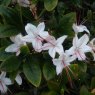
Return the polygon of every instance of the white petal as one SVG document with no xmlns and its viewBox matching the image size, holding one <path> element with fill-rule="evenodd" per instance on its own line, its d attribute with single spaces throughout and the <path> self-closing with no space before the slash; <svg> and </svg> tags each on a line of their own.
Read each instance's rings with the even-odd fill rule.
<svg viewBox="0 0 95 95">
<path fill-rule="evenodd" d="M 63 36 L 59 38 L 58 38 L 56 42 L 58 43 L 56 44 L 62 44 L 63 42 L 67 37 L 65 34 L 64 36 Z"/>
<path fill-rule="evenodd" d="M 56 58 L 55 57 L 56 52 L 54 48 L 50 48 L 49 50 L 49 54 L 52 58 Z"/>
<path fill-rule="evenodd" d="M 19 86 L 20 85 L 22 84 L 22 79 L 20 75 L 18 74 L 15 79 Z"/>
<path fill-rule="evenodd" d="M 61 73 L 63 69 L 64 66 L 61 62 L 61 60 L 55 59 L 53 59 L 53 63 L 56 67 L 56 71 L 57 75 Z"/>
<path fill-rule="evenodd" d="M 90 46 L 84 45 L 81 49 L 83 50 L 81 51 L 87 52 L 91 52 L 91 50 L 92 50 Z"/>
<path fill-rule="evenodd" d="M 9 38 L 12 40 L 10 41 L 15 42 L 15 36 L 13 36 Z"/>
<path fill-rule="evenodd" d="M 75 36 L 73 39 L 73 46 L 77 47 L 78 42 L 78 38 L 76 33 Z"/>
<path fill-rule="evenodd" d="M 5 50 L 7 52 L 16 52 L 20 49 L 19 48 L 16 44 L 12 44 L 8 46 Z"/>
<path fill-rule="evenodd" d="M 73 55 L 75 52 L 75 47 L 72 46 L 70 49 L 65 51 L 67 55 Z"/>
<path fill-rule="evenodd" d="M 32 36 L 36 35 L 33 33 L 36 33 L 37 29 L 36 26 L 35 26 L 32 24 L 28 23 L 25 27 L 25 29 L 27 33 L 28 34 Z"/>
<path fill-rule="evenodd" d="M 18 2 L 20 6 L 27 7 L 29 7 L 29 3 L 30 4 L 29 0 L 17 0 L 17 2 Z"/>
<path fill-rule="evenodd" d="M 43 21 L 42 23 L 40 23 L 37 27 L 38 32 L 41 33 L 39 32 L 44 31 L 45 27 L 45 25 Z"/>
<path fill-rule="evenodd" d="M 31 43 L 34 38 L 32 36 L 28 35 L 27 35 L 23 37 L 22 38 L 23 41 Z"/>
<path fill-rule="evenodd" d="M 49 35 L 50 34 L 46 31 L 40 31 L 39 33 L 40 37 L 43 37 L 41 38 L 46 39 Z"/>
<path fill-rule="evenodd" d="M 59 45 L 55 47 L 56 52 L 60 54 L 63 52 L 64 52 L 63 47 L 62 45 Z"/>
<path fill-rule="evenodd" d="M 78 41 L 77 43 L 78 43 L 77 47 L 82 47 L 80 46 L 86 45 L 89 40 L 89 39 L 88 35 L 84 34 Z"/>
<path fill-rule="evenodd" d="M 5 78 L 3 79 L 4 83 L 4 84 L 9 85 L 13 84 L 11 83 L 13 82 L 9 79 L 11 78 Z"/>
<path fill-rule="evenodd" d="M 66 59 L 66 63 L 69 63 L 75 60 L 76 58 L 75 54 L 74 56 L 68 57 Z"/>
<path fill-rule="evenodd" d="M 2 71 L 0 75 L 0 76 L 1 81 L 4 77 L 5 79 L 6 73 L 7 72 Z"/>
</svg>

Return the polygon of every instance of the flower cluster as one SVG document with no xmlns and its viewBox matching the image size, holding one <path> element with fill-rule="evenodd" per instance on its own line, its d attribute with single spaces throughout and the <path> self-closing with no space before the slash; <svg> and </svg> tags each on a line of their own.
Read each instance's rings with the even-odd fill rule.
<svg viewBox="0 0 95 95">
<path fill-rule="evenodd" d="M 72 48 L 71 46 L 68 50 L 64 50 L 64 46 L 62 45 L 64 41 L 67 37 L 67 35 L 62 35 L 64 36 L 60 37 L 57 39 L 53 36 L 48 33 L 48 31 L 45 31 L 45 25 L 43 21 L 41 24 L 40 22 L 38 26 L 35 26 L 35 25 L 28 23 L 25 27 L 25 28 L 27 35 L 23 36 L 21 35 L 23 34 L 19 34 L 15 36 L 11 37 L 10 38 L 13 43 L 14 44 L 12 44 L 5 49 L 6 52 L 16 52 L 16 56 L 19 56 L 20 52 L 21 52 L 20 49 L 23 45 L 28 45 L 25 43 L 31 43 L 33 48 L 36 52 L 41 52 L 45 50 L 48 50 L 48 52 L 50 56 L 52 59 L 53 64 L 56 66 L 56 71 L 57 75 L 61 73 L 63 69 L 64 68 L 68 67 L 72 61 L 76 60 L 77 59 L 83 61 L 81 60 L 86 60 L 86 56 L 85 53 L 87 52 L 91 52 L 93 54 L 94 58 L 95 61 L 95 52 L 94 54 L 95 48 L 95 39 L 92 39 L 89 43 L 89 36 L 90 32 L 89 31 L 86 27 L 87 26 L 74 24 L 73 25 L 72 27 L 75 33 L 75 35 L 72 42 Z M 4 72 L 2 72 L 0 76 L 0 82 L 1 80 L 0 89 L 2 93 L 4 93 L 8 90 L 7 89 L 6 85 L 11 85 L 12 83 L 12 82 L 9 78 L 5 78 L 6 73 Z M 19 74 L 18 73 L 15 79 L 20 86 L 22 84 L 22 80 Z M 81 32 L 87 32 L 89 34 L 85 34 L 82 37 L 78 38 L 78 33 Z M 57 59 L 56 56 L 57 52 L 59 55 L 59 56 Z"/>
</svg>

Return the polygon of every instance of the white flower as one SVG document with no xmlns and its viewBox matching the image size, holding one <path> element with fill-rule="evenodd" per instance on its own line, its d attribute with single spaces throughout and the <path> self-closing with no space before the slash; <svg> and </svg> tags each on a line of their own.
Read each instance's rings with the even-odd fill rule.
<svg viewBox="0 0 95 95">
<path fill-rule="evenodd" d="M 17 0 L 18 4 L 21 6 L 25 7 L 29 7 L 30 3 L 29 0 Z"/>
<path fill-rule="evenodd" d="M 93 38 L 89 43 L 88 45 L 92 48 L 92 51 L 91 52 L 94 58 L 93 60 L 95 61 L 95 38 Z"/>
<path fill-rule="evenodd" d="M 85 32 L 84 31 L 88 33 L 89 35 L 90 33 L 86 26 L 82 25 L 78 25 L 74 23 L 72 27 L 75 33 L 81 32 Z"/>
<path fill-rule="evenodd" d="M 79 40 L 76 34 L 73 40 L 73 46 L 68 50 L 66 50 L 66 52 L 68 55 L 72 55 L 76 57 L 77 58 L 79 59 L 77 60 L 85 60 L 86 58 L 85 54 L 86 52 L 90 52 L 91 51 L 91 47 L 87 45 L 87 44 L 89 40 L 89 38 L 85 33 Z"/>
<path fill-rule="evenodd" d="M 75 57 L 71 56 L 73 57 L 68 56 L 66 53 L 62 53 L 59 57 L 58 59 L 53 59 L 53 63 L 56 67 L 56 71 L 57 75 L 61 73 L 63 69 L 64 68 L 68 66 L 69 65 L 71 64 L 69 63 L 75 60 Z"/>
<path fill-rule="evenodd" d="M 16 52 L 16 56 L 18 56 L 20 53 L 20 47 L 24 45 L 26 45 L 26 43 L 22 41 L 22 36 L 23 35 L 19 34 L 18 35 L 10 37 L 11 41 L 14 42 L 14 43 L 8 46 L 5 50 L 7 52 Z"/>
<path fill-rule="evenodd" d="M 47 38 L 48 34 L 49 35 L 47 31 L 44 31 L 45 27 L 45 25 L 43 21 L 42 23 L 40 23 L 37 27 L 32 24 L 28 23 L 25 27 L 25 29 L 28 35 L 27 35 L 23 37 L 23 41 L 32 43 L 32 45 L 35 50 L 35 51 L 40 52 L 41 52 L 42 48 L 41 50 L 42 46 L 42 41 Z"/>
<path fill-rule="evenodd" d="M 11 78 L 6 78 L 5 75 L 6 77 L 6 72 L 2 72 L 0 76 L 0 89 L 1 93 L 6 93 L 7 91 L 7 85 L 11 85 L 12 83 L 13 82 L 9 79 Z"/>
<path fill-rule="evenodd" d="M 15 79 L 19 86 L 20 85 L 22 84 L 22 79 L 20 75 L 18 73 Z"/>
<path fill-rule="evenodd" d="M 67 37 L 66 35 L 65 35 L 61 37 L 56 40 L 53 36 L 49 36 L 46 40 L 48 42 L 44 44 L 42 48 L 44 49 L 42 50 L 50 50 L 48 51 L 50 56 L 53 58 L 55 58 L 55 56 L 56 52 L 60 54 L 63 52 L 64 52 L 64 50 L 62 44 Z"/>
</svg>

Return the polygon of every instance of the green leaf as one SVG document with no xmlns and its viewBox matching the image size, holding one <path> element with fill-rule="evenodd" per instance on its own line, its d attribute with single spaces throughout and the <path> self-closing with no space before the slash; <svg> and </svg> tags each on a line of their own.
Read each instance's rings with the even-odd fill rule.
<svg viewBox="0 0 95 95">
<path fill-rule="evenodd" d="M 44 7 L 45 7 L 47 11 L 51 11 L 57 6 L 58 0 L 44 0 Z"/>
<path fill-rule="evenodd" d="M 1 5 L 9 6 L 8 5 L 10 4 L 11 0 L 2 0 Z"/>
<path fill-rule="evenodd" d="M 3 71 L 11 72 L 17 70 L 18 69 L 20 65 L 20 61 L 18 60 L 16 56 L 12 56 L 8 58 L 3 62 L 1 64 L 0 69 Z"/>
<path fill-rule="evenodd" d="M 80 71 L 85 72 L 87 71 L 87 64 L 80 61 L 79 63 L 78 61 L 78 66 Z"/>
<path fill-rule="evenodd" d="M 25 92 L 21 92 L 16 94 L 14 95 L 29 95 L 29 93 Z"/>
<path fill-rule="evenodd" d="M 38 87 L 40 85 L 41 79 L 41 71 L 39 65 L 36 63 L 34 63 L 36 62 L 31 59 L 29 57 L 25 64 L 23 64 L 23 71 L 26 77 L 30 83 L 31 83 L 36 87 Z"/>
<path fill-rule="evenodd" d="M 87 88 L 84 86 L 82 86 L 80 90 L 80 95 L 91 95 Z"/>
<path fill-rule="evenodd" d="M 13 36 L 21 32 L 17 27 L 10 25 L 1 25 L 0 28 L 0 38 L 8 37 Z"/>
<path fill-rule="evenodd" d="M 94 89 L 95 87 L 95 77 L 93 77 L 91 81 L 91 89 Z"/>
<path fill-rule="evenodd" d="M 43 67 L 43 71 L 44 77 L 47 79 L 45 80 L 49 80 L 55 77 L 56 73 L 54 66 L 51 64 L 46 63 L 46 65 L 45 63 Z"/>
<path fill-rule="evenodd" d="M 3 61 L 12 56 L 14 54 L 7 53 L 5 52 L 5 48 L 0 48 L 0 61 Z"/>
<path fill-rule="evenodd" d="M 74 35 L 74 31 L 72 31 L 72 26 L 74 22 L 75 24 L 76 18 L 76 14 L 74 12 L 70 12 L 72 13 L 69 13 L 65 15 L 62 17 L 61 18 L 59 22 L 58 29 L 59 32 L 60 30 L 60 36 L 63 35 L 70 35 L 70 37 Z"/>
</svg>

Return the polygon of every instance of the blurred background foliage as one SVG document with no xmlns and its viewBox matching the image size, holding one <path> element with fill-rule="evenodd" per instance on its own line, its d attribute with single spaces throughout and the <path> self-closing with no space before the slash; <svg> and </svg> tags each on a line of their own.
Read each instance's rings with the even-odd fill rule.
<svg viewBox="0 0 95 95">
<path fill-rule="evenodd" d="M 37 53 L 33 51 L 30 44 L 27 46 L 21 48 L 21 52 L 20 56 L 16 57 L 15 54 L 7 53 L 4 51 L 6 46 L 10 45 L 11 42 L 9 38 L 11 36 L 13 36 L 21 32 L 24 36 L 26 34 L 25 30 L 25 26 L 27 23 L 31 23 L 36 25 L 40 22 L 45 22 L 46 26 L 46 30 L 48 30 L 50 34 L 56 37 L 57 38 L 63 35 L 68 35 L 68 38 L 64 44 L 65 48 L 66 49 L 70 47 L 71 45 L 71 41 L 74 35 L 74 33 L 72 29 L 72 25 L 73 23 L 82 24 L 86 25 L 90 31 L 91 35 L 90 34 L 91 39 L 95 37 L 95 0 L 30 0 L 31 4 L 30 7 L 24 7 L 20 6 L 17 2 L 12 2 L 12 0 L 0 0 L 0 70 L 6 71 L 7 72 L 9 77 L 14 81 L 15 75 L 16 77 L 17 72 L 21 72 L 21 75 L 23 79 L 23 83 L 20 87 L 15 83 L 14 85 L 9 87 L 10 91 L 8 91 L 8 95 L 61 95 L 95 95 L 95 62 L 91 60 L 93 59 L 91 55 L 90 57 L 88 53 L 88 58 L 87 60 L 82 62 L 80 61 L 74 61 L 70 66 L 71 71 L 66 72 L 65 68 L 62 73 L 58 76 L 56 74 L 55 67 L 52 63 L 52 59 L 49 56 L 47 52 Z M 11 90 L 11 94 L 10 93 Z"/>
</svg>

